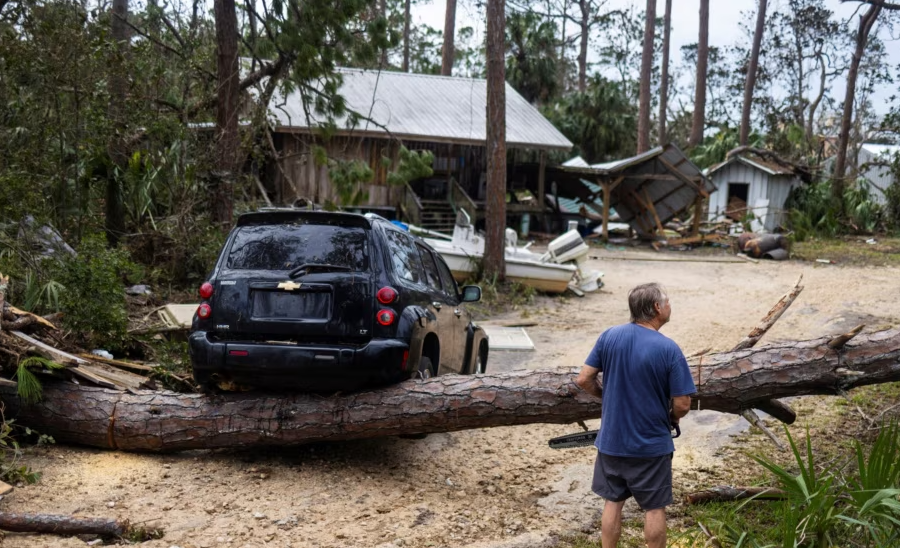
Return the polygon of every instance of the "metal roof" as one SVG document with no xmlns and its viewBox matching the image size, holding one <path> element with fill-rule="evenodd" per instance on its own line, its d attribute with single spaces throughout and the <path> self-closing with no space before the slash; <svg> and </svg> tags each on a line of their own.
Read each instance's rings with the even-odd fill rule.
<svg viewBox="0 0 900 548">
<path fill-rule="evenodd" d="M 668 144 L 629 158 L 584 167 L 585 162 L 574 159 L 557 169 L 579 178 L 590 179 L 616 185 L 611 192 L 610 206 L 615 208 L 621 220 L 628 223 L 641 235 L 650 235 L 656 227 L 656 216 L 663 225 L 693 204 L 698 195 L 706 196 L 716 188 L 694 163 L 675 145 Z M 577 192 L 577 188 L 571 180 L 566 182 L 571 190 Z M 583 201 L 591 200 L 595 194 L 582 197 Z"/>
<path fill-rule="evenodd" d="M 876 156 L 883 155 L 892 155 L 900 153 L 900 145 L 888 145 L 869 143 L 864 143 L 861 148 Z"/>
<path fill-rule="evenodd" d="M 338 93 L 344 98 L 348 110 L 370 117 L 375 123 L 361 120 L 354 129 L 351 125 L 346 115 L 335 120 L 340 134 L 391 136 L 407 139 L 479 145 L 484 145 L 486 138 L 486 80 L 384 71 L 338 68 L 342 81 Z M 574 145 L 507 83 L 506 88 L 506 139 L 508 147 L 568 150 Z M 323 123 L 325 118 L 310 111 L 309 121 L 304 111 L 302 95 L 295 90 L 286 97 L 276 93 L 270 110 L 276 121 L 276 131 L 304 131 Z"/>
<path fill-rule="evenodd" d="M 706 175 L 709 176 L 727 166 L 735 162 L 739 162 L 757 169 L 771 175 L 794 175 L 793 171 L 777 164 L 773 162 L 767 161 L 755 155 L 746 155 L 742 154 L 733 157 L 725 161 L 711 167 L 706 171 Z"/>
</svg>

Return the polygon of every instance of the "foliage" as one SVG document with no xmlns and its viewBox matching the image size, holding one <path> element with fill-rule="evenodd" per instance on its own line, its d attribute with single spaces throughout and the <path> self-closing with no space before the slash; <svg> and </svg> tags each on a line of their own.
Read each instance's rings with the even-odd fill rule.
<svg viewBox="0 0 900 548">
<path fill-rule="evenodd" d="M 131 261 L 127 251 L 107 248 L 103 236 L 93 235 L 83 240 L 77 256 L 63 259 L 53 275 L 66 289 L 59 295 L 64 324 L 83 337 L 85 342 L 93 347 L 100 346 L 118 349 L 124 340 L 127 324 L 124 287 L 123 283 L 138 276 L 139 268 Z"/>
<path fill-rule="evenodd" d="M 883 209 L 873 196 L 866 180 L 861 179 L 845 189 L 843 197 L 843 208 L 847 215 L 846 222 L 842 223 L 837 214 L 838 208 L 834 207 L 830 181 L 822 181 L 793 189 L 785 205 L 789 212 L 789 225 L 796 241 L 803 241 L 811 236 L 830 237 L 849 232 L 858 233 L 871 233 L 877 229 L 882 218 Z"/>
<path fill-rule="evenodd" d="M 576 145 L 573 153 L 579 154 L 589 163 L 600 162 L 631 155 L 634 151 L 636 131 L 636 111 L 620 85 L 600 77 L 595 77 L 590 80 L 586 91 L 572 93 L 544 109 L 544 115 L 565 135 Z"/>
<path fill-rule="evenodd" d="M 21 482 L 28 484 L 36 483 L 41 477 L 40 472 L 33 471 L 29 466 L 20 464 L 23 452 L 13 434 L 14 429 L 17 425 L 13 419 L 7 420 L 4 415 L 2 406 L 0 406 L 0 480 L 13 484 Z M 26 427 L 23 431 L 25 435 L 37 435 L 37 441 L 38 445 L 55 442 L 51 436 L 40 435 Z"/>
<path fill-rule="evenodd" d="M 507 50 L 506 79 L 530 104 L 543 104 L 551 100 L 556 96 L 559 82 L 557 72 L 556 52 L 557 46 L 556 40 L 557 26 L 553 23 L 542 18 L 535 12 L 512 11 L 506 18 L 506 46 Z"/>
<path fill-rule="evenodd" d="M 62 365 L 42 357 L 34 356 L 23 359 L 20 361 L 16 372 L 14 376 L 17 381 L 17 392 L 19 397 L 27 404 L 31 404 L 39 402 L 42 398 L 42 387 L 37 377 L 27 368 L 32 367 L 42 367 L 52 371 L 65 368 Z"/>
<path fill-rule="evenodd" d="M 739 127 L 732 127 L 726 124 L 720 127 L 718 131 L 713 135 L 705 137 L 702 143 L 693 149 L 690 153 L 691 160 L 700 168 L 706 168 L 725 161 L 728 152 L 739 146 Z M 749 137 L 748 146 L 757 147 L 761 145 L 761 137 L 754 132 Z"/>
</svg>

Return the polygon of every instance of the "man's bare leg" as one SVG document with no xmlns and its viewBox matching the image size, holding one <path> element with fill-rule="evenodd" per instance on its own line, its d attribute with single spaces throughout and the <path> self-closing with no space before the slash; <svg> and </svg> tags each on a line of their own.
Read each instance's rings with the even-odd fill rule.
<svg viewBox="0 0 900 548">
<path fill-rule="evenodd" d="M 665 508 L 660 508 L 647 511 L 645 515 L 644 534 L 646 543 L 649 548 L 665 548 L 667 533 Z M 604 510 L 604 519 L 605 517 L 605 508 Z"/>
<path fill-rule="evenodd" d="M 621 527 L 622 511 L 625 501 L 615 502 L 606 500 L 603 508 L 601 522 L 601 536 L 602 548 L 615 548 L 620 537 L 621 531 Z"/>
</svg>

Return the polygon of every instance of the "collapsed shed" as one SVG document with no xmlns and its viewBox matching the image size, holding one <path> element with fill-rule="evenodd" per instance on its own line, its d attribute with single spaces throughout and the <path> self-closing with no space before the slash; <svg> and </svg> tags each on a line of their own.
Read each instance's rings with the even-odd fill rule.
<svg viewBox="0 0 900 548">
<path fill-rule="evenodd" d="M 548 168 L 548 178 L 558 184 L 561 194 L 577 197 L 580 201 L 587 204 L 602 199 L 603 225 L 603 237 L 608 238 L 610 209 L 614 208 L 622 222 L 628 223 L 640 237 L 664 236 L 664 224 L 693 206 L 693 233 L 698 233 L 702 214 L 703 202 L 716 188 L 695 164 L 674 144 L 667 144 L 626 159 L 590 165 L 579 157 L 558 167 Z M 601 187 L 599 191 L 592 190 L 584 181 L 592 182 Z"/>
</svg>

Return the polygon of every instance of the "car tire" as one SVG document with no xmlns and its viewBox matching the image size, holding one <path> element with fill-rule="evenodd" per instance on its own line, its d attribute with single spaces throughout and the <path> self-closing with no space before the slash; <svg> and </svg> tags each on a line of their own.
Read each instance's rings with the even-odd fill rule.
<svg viewBox="0 0 900 548">
<path fill-rule="evenodd" d="M 484 374 L 486 366 L 486 346 L 482 342 L 478 350 L 475 354 L 471 369 L 469 374 Z"/>
<path fill-rule="evenodd" d="M 418 369 L 418 378 L 423 379 L 428 379 L 434 377 L 435 375 L 434 367 L 430 358 L 426 356 L 422 356 L 420 359 Z"/>
</svg>

